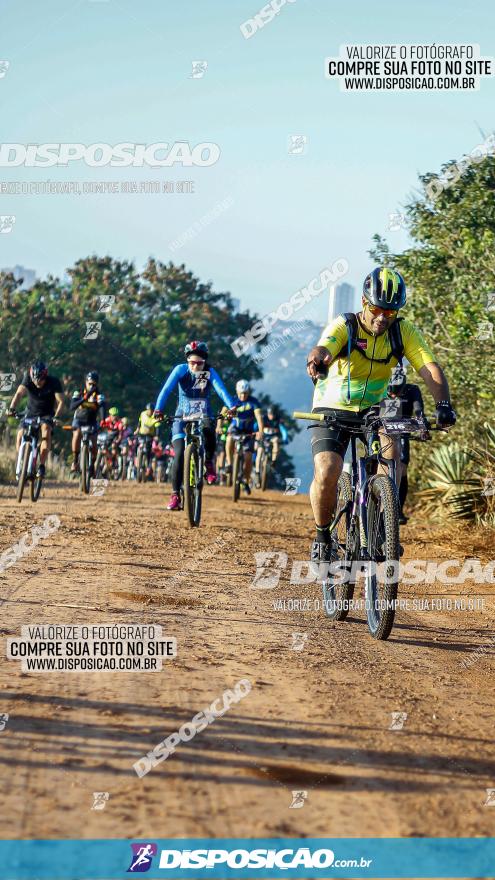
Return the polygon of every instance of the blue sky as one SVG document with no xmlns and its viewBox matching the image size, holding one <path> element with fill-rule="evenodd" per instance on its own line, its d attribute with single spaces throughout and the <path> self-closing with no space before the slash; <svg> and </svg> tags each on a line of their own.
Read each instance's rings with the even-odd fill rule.
<svg viewBox="0 0 495 880">
<path fill-rule="evenodd" d="M 258 11 L 264 0 L 141 0 L 140 5 L 130 0 L 46 0 L 0 1 L 1 27 L 0 58 L 10 60 L 10 68 L 0 83 L 2 142 L 153 143 L 159 141 L 213 141 L 221 147 L 221 158 L 213 167 L 178 170 L 89 168 L 80 163 L 69 168 L 0 168 L 0 180 L 110 180 L 194 179 L 195 194 L 143 195 L 73 195 L 1 196 L 0 213 L 16 215 L 14 231 L 0 237 L 0 267 L 19 263 L 38 272 L 60 274 L 78 258 L 93 252 L 134 260 L 140 268 L 148 256 L 185 263 L 203 280 L 211 279 L 218 290 L 229 290 L 246 306 L 263 313 L 283 301 L 337 258 L 345 258 L 350 266 L 347 280 L 358 286 L 371 265 L 367 253 L 374 232 L 385 234 L 394 250 L 407 244 L 404 232 L 387 230 L 390 213 L 397 211 L 417 184 L 417 175 L 472 150 L 481 140 L 478 125 L 487 133 L 493 131 L 494 79 L 483 79 L 479 92 L 340 93 L 337 82 L 323 78 L 324 57 L 337 54 L 341 43 L 480 43 L 483 56 L 495 55 L 492 1 L 481 0 L 467 8 L 461 1 L 421 2 L 300 0 L 284 5 L 278 17 L 246 41 L 239 25 Z M 193 239 L 172 254 L 168 244 L 226 197 L 234 204 Z M 309 140 L 305 156 L 288 156 L 287 144 L 290 134 L 305 134 Z M 209 69 L 203 79 L 190 78 L 192 60 L 207 60 Z M 327 303 L 317 303 L 323 321 Z"/>
</svg>

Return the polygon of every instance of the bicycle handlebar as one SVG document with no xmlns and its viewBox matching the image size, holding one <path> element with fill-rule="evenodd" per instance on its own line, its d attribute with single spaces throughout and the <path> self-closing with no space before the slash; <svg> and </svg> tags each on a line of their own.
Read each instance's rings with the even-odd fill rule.
<svg viewBox="0 0 495 880">
<path fill-rule="evenodd" d="M 298 411 L 294 411 L 292 416 L 296 419 L 329 423 L 338 421 L 334 415 L 328 415 L 324 413 L 311 413 Z M 346 430 L 354 430 L 358 433 L 362 433 L 375 427 L 380 423 L 386 428 L 387 420 L 386 416 L 383 417 L 377 414 L 371 422 L 365 422 L 361 425 L 352 426 L 346 424 Z M 424 435 L 434 431 L 440 431 L 448 433 L 448 429 L 442 427 L 432 426 L 427 418 L 423 416 L 423 425 L 417 425 L 416 432 L 423 435 L 422 437 L 413 437 L 410 439 L 428 439 Z M 388 423 L 393 426 L 393 419 L 389 419 Z M 413 432 L 404 431 L 398 433 L 409 434 Z M 398 419 L 398 423 L 404 420 Z M 340 412 L 345 413 L 344 409 Z"/>
</svg>

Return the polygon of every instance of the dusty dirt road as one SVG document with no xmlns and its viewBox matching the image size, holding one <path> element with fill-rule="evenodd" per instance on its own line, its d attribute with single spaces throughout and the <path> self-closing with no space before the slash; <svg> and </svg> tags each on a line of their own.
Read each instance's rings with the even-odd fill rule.
<svg viewBox="0 0 495 880">
<path fill-rule="evenodd" d="M 38 504 L 16 504 L 11 487 L 1 489 L 0 553 L 52 512 L 60 517 L 61 527 L 1 575 L 1 712 L 10 714 L 0 736 L 4 838 L 115 838 L 211 836 L 494 836 L 495 808 L 487 803 L 486 788 L 495 788 L 493 666 L 494 586 L 484 585 L 403 587 L 401 596 L 484 595 L 484 611 L 400 612 L 388 643 L 371 640 L 362 614 L 353 614 L 346 623 L 330 623 L 320 611 L 282 610 L 276 600 L 321 598 L 317 585 L 290 585 L 287 569 L 274 589 L 252 590 L 256 553 L 275 550 L 287 553 L 289 560 L 305 559 L 312 531 L 308 497 L 258 493 L 233 505 L 226 490 L 214 487 L 206 492 L 202 527 L 192 532 L 182 515 L 166 513 L 161 486 L 110 485 L 104 497 L 81 497 L 73 484 L 48 487 Z M 87 624 L 160 623 L 167 635 L 177 637 L 178 653 L 160 672 L 105 672 L 21 674 L 19 663 L 5 660 L 7 636 L 18 636 L 22 625 L 41 623 Z M 141 779 L 131 765 L 243 677 L 253 684 L 249 695 Z M 494 555 L 485 533 L 431 526 L 425 531 L 417 523 L 402 530 L 406 558 L 435 559 L 476 556 L 486 561 Z M 104 810 L 93 810 L 93 791 L 110 793 Z M 302 808 L 290 809 L 295 789 L 308 792 Z M 293 650 L 293 632 L 307 634 L 302 650 Z M 391 729 L 393 712 L 407 713 L 400 729 Z M 483 649 L 467 669 L 462 661 L 482 645 Z"/>
</svg>

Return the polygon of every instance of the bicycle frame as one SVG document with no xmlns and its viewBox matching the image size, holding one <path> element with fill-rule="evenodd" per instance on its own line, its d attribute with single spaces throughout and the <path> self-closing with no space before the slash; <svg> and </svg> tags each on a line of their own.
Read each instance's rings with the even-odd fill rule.
<svg viewBox="0 0 495 880">
<path fill-rule="evenodd" d="M 193 443 L 198 447 L 198 451 L 200 462 L 200 479 L 202 479 L 203 473 L 204 451 L 204 445 L 203 424 L 208 418 L 202 415 L 200 416 L 184 416 L 183 420 L 185 423 L 185 446 Z"/>
<path fill-rule="evenodd" d="M 387 466 L 388 473 L 398 496 L 398 488 L 396 482 L 396 459 L 386 459 L 382 454 L 393 441 L 382 449 L 379 434 L 375 427 L 367 431 L 365 427 L 363 432 L 366 437 L 366 454 L 358 457 L 357 450 L 357 433 L 351 433 L 351 486 L 353 501 L 351 513 L 351 524 L 359 517 L 360 527 L 360 536 L 361 558 L 364 560 L 368 558 L 368 506 L 370 487 L 372 480 L 375 475 L 370 473 L 371 465 L 380 464 Z M 336 518 L 335 523 L 340 519 L 340 513 Z"/>
<path fill-rule="evenodd" d="M 96 442 L 97 432 L 93 426 L 84 426 L 84 425 L 80 427 L 81 433 L 81 445 L 85 445 L 92 449 L 97 448 L 97 440 Z"/>
<path fill-rule="evenodd" d="M 31 446 L 31 450 L 28 468 L 28 476 L 31 478 L 34 474 L 41 440 L 40 435 L 42 420 L 41 416 L 34 417 L 24 417 L 23 434 L 17 458 L 16 467 L 16 478 L 19 478 L 20 472 L 22 465 L 24 449 L 27 443 Z"/>
</svg>

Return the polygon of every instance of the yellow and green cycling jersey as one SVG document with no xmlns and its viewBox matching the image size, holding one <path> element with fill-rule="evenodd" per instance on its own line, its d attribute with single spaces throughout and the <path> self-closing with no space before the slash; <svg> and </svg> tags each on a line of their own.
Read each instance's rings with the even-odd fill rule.
<svg viewBox="0 0 495 880">
<path fill-rule="evenodd" d="M 380 336 L 375 336 L 364 328 L 358 316 L 358 330 L 357 339 L 360 351 L 352 350 L 350 358 L 350 403 L 347 403 L 348 387 L 348 354 L 333 361 L 326 377 L 316 382 L 313 399 L 313 408 L 324 407 L 347 410 L 358 412 L 378 403 L 386 396 L 389 380 L 393 369 L 398 363 L 397 357 L 391 357 L 388 363 L 377 363 L 376 359 L 386 359 L 391 351 L 388 331 Z M 404 356 L 417 372 L 426 364 L 435 362 L 435 357 L 419 330 L 408 319 L 403 318 L 400 323 L 400 327 L 404 350 Z M 325 347 L 334 358 L 348 342 L 347 326 L 343 316 L 338 316 L 325 328 L 318 344 Z"/>
<path fill-rule="evenodd" d="M 152 436 L 156 433 L 158 425 L 161 424 L 154 417 L 147 414 L 146 410 L 141 412 L 139 418 L 137 432 L 141 435 L 148 436 Z"/>
</svg>

